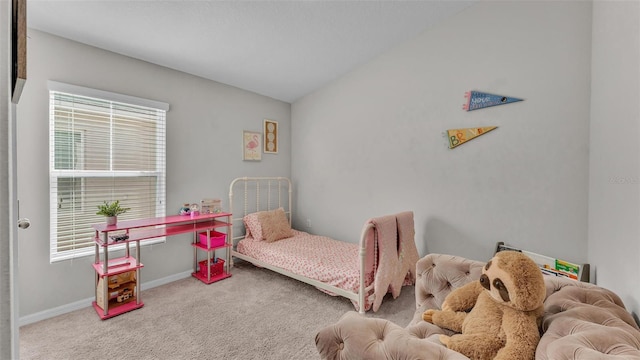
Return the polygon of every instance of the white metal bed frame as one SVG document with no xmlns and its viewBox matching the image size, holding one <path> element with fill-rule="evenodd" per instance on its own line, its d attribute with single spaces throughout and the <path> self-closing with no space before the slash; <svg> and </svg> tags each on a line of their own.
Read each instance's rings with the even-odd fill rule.
<svg viewBox="0 0 640 360">
<path fill-rule="evenodd" d="M 229 211 L 232 215 L 230 230 L 230 237 L 232 242 L 230 266 L 233 266 L 233 256 L 258 266 L 263 267 L 291 278 L 311 285 L 357 302 L 360 314 L 365 314 L 365 295 L 374 287 L 374 280 L 369 286 L 365 286 L 365 272 L 366 240 L 367 233 L 374 227 L 368 222 L 363 227 L 360 238 L 359 249 L 359 267 L 360 273 L 359 288 L 357 293 L 330 285 L 317 280 L 303 276 L 240 253 L 236 251 L 237 241 L 244 239 L 244 234 L 234 236 L 234 224 L 238 223 L 244 228 L 242 221 L 244 216 L 255 210 L 249 208 L 248 190 L 255 189 L 256 193 L 256 206 L 255 211 L 271 210 L 281 207 L 285 208 L 285 212 L 291 225 L 293 216 L 292 205 L 292 185 L 290 179 L 283 177 L 241 177 L 233 180 L 229 188 Z M 244 204 L 242 211 L 235 213 L 234 208 L 234 189 L 235 185 L 243 185 Z M 283 204 L 283 186 L 286 190 L 287 205 Z M 266 196 L 266 207 L 260 207 L 261 201 Z M 376 257 L 374 254 L 374 273 L 376 269 Z M 254 187 L 249 188 L 250 184 Z"/>
</svg>

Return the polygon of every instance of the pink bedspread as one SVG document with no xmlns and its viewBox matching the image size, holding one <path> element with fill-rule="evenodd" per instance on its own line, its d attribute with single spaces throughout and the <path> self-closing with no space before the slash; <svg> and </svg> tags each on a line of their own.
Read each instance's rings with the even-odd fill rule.
<svg viewBox="0 0 640 360">
<path fill-rule="evenodd" d="M 300 231 L 294 230 L 294 237 L 280 240 L 270 243 L 263 241 L 256 241 L 249 237 L 238 242 L 237 251 L 251 257 L 300 275 L 310 278 L 347 290 L 357 293 L 359 289 L 359 256 L 357 244 L 338 241 L 327 237 L 314 235 Z M 370 284 L 373 278 L 373 273 L 368 273 L 365 277 L 366 285 Z M 365 308 L 370 306 L 366 303 Z"/>
</svg>

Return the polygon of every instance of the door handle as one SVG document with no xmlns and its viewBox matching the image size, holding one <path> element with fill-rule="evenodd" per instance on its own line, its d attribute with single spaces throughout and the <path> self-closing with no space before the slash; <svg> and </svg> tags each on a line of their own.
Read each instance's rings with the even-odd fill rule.
<svg viewBox="0 0 640 360">
<path fill-rule="evenodd" d="M 18 227 L 22 229 L 27 229 L 30 225 L 30 220 L 27 218 L 22 218 L 18 220 Z"/>
</svg>

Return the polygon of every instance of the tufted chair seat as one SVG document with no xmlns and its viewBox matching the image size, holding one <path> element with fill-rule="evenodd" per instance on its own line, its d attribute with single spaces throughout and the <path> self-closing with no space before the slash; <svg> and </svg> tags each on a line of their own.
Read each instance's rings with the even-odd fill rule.
<svg viewBox="0 0 640 360">
<path fill-rule="evenodd" d="M 321 329 L 316 336 L 316 345 L 322 359 L 354 360 L 359 359 L 434 359 L 467 359 L 466 357 L 441 345 L 437 335 L 453 333 L 422 320 L 422 313 L 429 308 L 439 308 L 447 295 L 454 289 L 479 278 L 485 263 L 450 255 L 429 254 L 416 263 L 417 276 L 415 293 L 416 299 L 416 311 L 409 325 L 405 328 L 383 319 L 369 318 L 352 311 L 347 313 L 336 323 Z M 536 352 L 536 360 L 597 359 L 640 359 L 640 330 L 618 296 L 610 291 L 592 284 L 554 277 L 545 276 L 546 292 L 545 313 L 541 330 L 543 334 Z"/>
</svg>

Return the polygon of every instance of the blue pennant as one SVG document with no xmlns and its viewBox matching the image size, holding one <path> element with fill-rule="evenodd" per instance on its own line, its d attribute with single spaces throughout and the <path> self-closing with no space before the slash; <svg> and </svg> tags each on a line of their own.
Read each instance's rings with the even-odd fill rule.
<svg viewBox="0 0 640 360">
<path fill-rule="evenodd" d="M 516 98 L 479 92 L 477 91 L 471 91 L 465 93 L 465 97 L 467 100 L 463 107 L 464 110 L 469 111 L 475 110 L 488 107 L 506 104 L 516 102 L 523 101 L 523 99 Z"/>
</svg>

